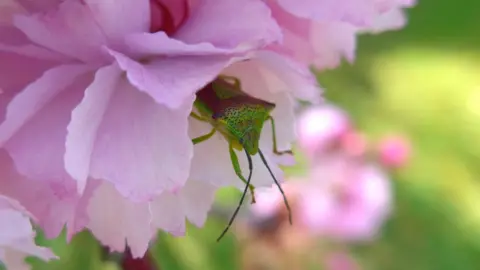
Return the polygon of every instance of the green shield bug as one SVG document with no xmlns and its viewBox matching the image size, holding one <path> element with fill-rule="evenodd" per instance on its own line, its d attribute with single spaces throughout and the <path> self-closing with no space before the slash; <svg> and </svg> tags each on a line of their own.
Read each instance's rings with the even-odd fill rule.
<svg viewBox="0 0 480 270">
<path fill-rule="evenodd" d="M 197 144 L 209 139 L 218 131 L 228 142 L 231 162 L 236 175 L 244 182 L 246 186 L 238 205 L 233 214 L 227 226 L 217 240 L 218 241 L 225 235 L 234 221 L 248 192 L 252 194 L 252 203 L 255 203 L 254 186 L 250 183 L 253 169 L 253 165 L 251 156 L 258 154 L 266 167 L 283 197 L 284 203 L 288 211 L 290 224 L 292 222 L 290 206 L 283 190 L 270 168 L 263 153 L 259 147 L 260 136 L 264 125 L 267 121 L 270 121 L 272 130 L 273 152 L 278 155 L 287 154 L 292 154 L 292 151 L 278 151 L 275 130 L 275 123 L 270 113 L 275 108 L 275 104 L 253 97 L 242 91 L 240 82 L 236 77 L 220 76 L 202 89 L 197 92 L 194 106 L 197 110 L 198 114 L 192 111 L 191 116 L 200 121 L 208 123 L 212 126 L 212 130 L 207 134 L 192 139 L 193 144 Z M 247 178 L 244 178 L 235 150 L 244 150 L 247 158 L 249 169 L 249 174 Z"/>
</svg>

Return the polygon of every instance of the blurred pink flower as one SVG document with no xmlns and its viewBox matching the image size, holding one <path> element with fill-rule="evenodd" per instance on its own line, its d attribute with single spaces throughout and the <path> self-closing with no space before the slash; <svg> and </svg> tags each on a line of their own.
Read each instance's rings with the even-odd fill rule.
<svg viewBox="0 0 480 270">
<path fill-rule="evenodd" d="M 347 154 L 353 157 L 359 157 L 363 156 L 366 152 L 367 151 L 368 143 L 365 135 L 358 131 L 349 130 L 351 131 L 344 133 L 341 139 L 340 138 L 341 150 L 343 151 Z"/>
<path fill-rule="evenodd" d="M 305 178 L 287 182 L 282 185 L 288 195 L 294 202 L 292 211 L 294 215 L 295 224 L 305 227 L 311 234 L 342 241 L 359 241 L 370 240 L 375 237 L 384 222 L 391 212 L 392 202 L 392 191 L 388 177 L 377 166 L 365 163 L 361 160 L 341 153 L 332 153 L 318 160 Z M 269 189 L 261 189 L 257 191 L 257 203 L 251 206 L 252 213 L 258 217 L 269 217 L 278 212 L 279 207 L 283 207 L 283 200 L 277 187 L 273 186 Z"/>
<path fill-rule="evenodd" d="M 121 0 L 113 2 L 66 0 L 36 1 L 24 0 L 15 2 L 20 6 L 0 11 L 10 15 L 0 28 L 0 121 L 0 143 L 4 151 L 0 152 L 1 179 L 0 192 L 17 199 L 38 218 L 38 222 L 49 237 L 56 236 L 67 223 L 68 238 L 86 226 L 105 244 L 120 252 L 127 242 L 136 258 L 142 256 L 157 227 L 178 235 L 184 233 L 186 218 L 196 225 L 202 226 L 218 186 L 233 185 L 242 186 L 231 166 L 226 140 L 219 136 L 193 147 L 190 139 L 209 131 L 210 126 L 188 118 L 196 92 L 220 74 L 233 75 L 241 79 L 243 90 L 257 97 L 277 103 L 273 115 L 276 120 L 277 136 L 280 150 L 289 149 L 294 137 L 294 99 L 319 100 L 319 91 L 314 77 L 308 69 L 279 54 L 265 49 L 268 45 L 281 39 L 281 31 L 266 5 L 260 0 L 237 1 L 233 0 L 173 1 Z M 282 174 L 272 154 L 272 130 L 267 124 L 260 143 L 273 170 L 281 181 Z M 262 163 L 255 157 L 254 184 L 261 185 L 272 180 Z M 239 160 L 246 172 L 245 158 Z"/>
<path fill-rule="evenodd" d="M 350 120 L 346 113 L 339 108 L 332 105 L 323 105 L 321 106 L 313 107 L 302 113 L 298 121 L 297 130 L 298 138 L 298 142 L 304 152 L 311 157 L 319 154 L 326 150 L 327 147 L 333 144 L 343 136 L 351 127 Z"/>
<path fill-rule="evenodd" d="M 34 243 L 35 234 L 29 219 L 34 217 L 26 211 L 19 203 L 7 197 L 0 195 L 0 262 L 3 262 L 8 270 L 26 270 L 31 268 L 24 260 L 26 256 L 36 256 L 45 260 L 56 258 L 47 248 L 39 247 Z"/>
<path fill-rule="evenodd" d="M 390 182 L 386 175 L 377 167 L 340 154 L 336 156 L 328 157 L 318 163 L 309 176 L 311 183 L 304 191 L 299 203 L 300 213 L 303 223 L 315 233 L 346 241 L 368 240 L 374 237 L 383 223 L 390 213 L 392 203 Z"/>
<path fill-rule="evenodd" d="M 406 138 L 399 136 L 389 136 L 382 139 L 379 144 L 378 148 L 379 148 L 380 161 L 387 167 L 398 168 L 404 166 L 408 161 L 410 157 L 411 153 L 411 147 L 408 140 Z"/>
<path fill-rule="evenodd" d="M 324 264 L 325 264 L 325 269 L 328 270 L 359 270 L 360 268 L 356 261 L 348 254 L 343 252 L 335 252 L 333 253 L 327 254 Z"/>
<path fill-rule="evenodd" d="M 318 69 L 336 68 L 344 57 L 348 62 L 353 62 L 355 58 L 356 40 L 357 33 L 367 32 L 376 33 L 387 30 L 397 29 L 403 27 L 406 21 L 401 8 L 409 7 L 415 4 L 415 0 L 344 0 L 340 1 L 324 0 L 265 0 L 272 10 L 274 18 L 277 20 L 283 31 L 284 39 L 283 43 L 271 45 L 273 50 L 292 56 L 296 59 L 307 64 L 314 64 Z"/>
</svg>

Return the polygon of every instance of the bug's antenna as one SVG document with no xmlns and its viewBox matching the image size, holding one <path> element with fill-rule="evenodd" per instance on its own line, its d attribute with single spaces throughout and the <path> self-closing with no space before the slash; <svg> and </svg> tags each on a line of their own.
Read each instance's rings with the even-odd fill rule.
<svg viewBox="0 0 480 270">
<path fill-rule="evenodd" d="M 217 242 L 221 240 L 225 234 L 226 234 L 233 223 L 242 205 L 247 193 L 249 188 L 252 175 L 253 168 L 253 164 L 252 159 L 250 155 L 247 151 L 245 147 L 244 146 L 244 150 L 247 157 L 249 169 L 249 175 L 247 180 L 246 185 L 240 200 L 231 218 L 230 219 L 228 224 L 221 234 L 217 239 Z"/>
<path fill-rule="evenodd" d="M 278 188 L 282 195 L 284 202 L 286 208 L 287 208 L 289 220 L 289 223 L 292 224 L 292 217 L 290 205 L 289 206 L 288 200 L 281 186 L 278 181 L 275 177 L 268 164 L 263 154 L 259 148 L 258 152 L 264 164 L 267 168 L 270 174 L 273 179 L 275 184 Z"/>
</svg>

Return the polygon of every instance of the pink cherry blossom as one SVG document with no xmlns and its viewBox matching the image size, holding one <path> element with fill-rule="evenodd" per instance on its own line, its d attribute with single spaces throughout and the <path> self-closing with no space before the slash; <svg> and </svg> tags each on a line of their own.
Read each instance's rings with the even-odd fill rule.
<svg viewBox="0 0 480 270">
<path fill-rule="evenodd" d="M 351 125 L 350 120 L 346 113 L 339 108 L 332 105 L 323 105 L 308 109 L 301 115 L 297 125 L 298 141 L 303 151 L 311 157 L 318 154 L 337 141 L 351 129 Z"/>
<path fill-rule="evenodd" d="M 10 198 L 0 195 L 0 261 L 4 263 L 7 269 L 18 270 L 25 270 L 30 269 L 30 266 L 24 261 L 26 256 L 35 256 L 47 260 L 55 258 L 55 256 L 46 248 L 36 246 L 34 241 L 35 233 L 30 222 L 30 218 L 34 218 L 31 214 L 26 211 L 18 202 Z"/>
<path fill-rule="evenodd" d="M 341 135 L 343 135 L 340 139 L 340 144 L 341 150 L 347 154 L 348 155 L 354 157 L 360 157 L 367 153 L 368 143 L 366 136 L 366 135 L 361 132 L 352 130 L 351 130 Z"/>
<path fill-rule="evenodd" d="M 356 34 L 365 32 L 376 33 L 383 31 L 398 29 L 404 27 L 406 20 L 402 9 L 414 5 L 416 1 L 408 0 L 344 0 L 340 1 L 324 0 L 266 0 L 272 11 L 274 17 L 278 22 L 283 31 L 284 39 L 282 44 L 273 44 L 270 48 L 276 51 L 293 57 L 298 60 L 307 64 L 313 64 L 319 69 L 336 68 L 344 57 L 350 63 L 355 60 Z"/>
<path fill-rule="evenodd" d="M 351 159 L 341 155 L 337 155 L 324 160 L 315 167 L 310 175 L 312 183 L 304 192 L 299 206 L 303 223 L 313 232 L 341 240 L 355 241 L 360 240 L 368 240 L 376 236 L 379 229 L 390 213 L 391 205 L 391 191 L 389 179 L 378 167 Z"/>
<path fill-rule="evenodd" d="M 313 235 L 344 241 L 357 241 L 370 240 L 375 237 L 391 211 L 392 203 L 390 182 L 386 175 L 376 166 L 351 157 L 346 155 L 337 153 L 326 156 L 316 164 L 305 178 L 287 182 L 282 185 L 294 202 L 292 211 L 294 215 L 295 225 L 305 229 Z M 270 188 L 257 191 L 257 203 L 251 207 L 253 214 L 260 217 L 266 217 L 274 215 L 283 205 L 283 200 L 276 186 Z"/>
<path fill-rule="evenodd" d="M 392 135 L 384 138 L 380 142 L 378 148 L 379 153 L 380 157 L 380 161 L 387 167 L 398 168 L 404 166 L 408 161 L 410 157 L 411 153 L 411 147 L 408 141 L 404 137 L 396 135 L 396 136 Z"/>
<path fill-rule="evenodd" d="M 0 80 L 0 143 L 3 149 L 0 153 L 1 179 L 0 193 L 17 199 L 38 218 L 38 223 L 50 237 L 56 236 L 66 223 L 69 237 L 85 227 L 90 229 L 101 242 L 120 252 L 128 243 L 135 257 L 142 257 L 159 227 L 178 236 L 184 233 L 186 219 L 198 226 L 203 225 L 217 187 L 229 185 L 243 185 L 233 171 L 225 139 L 217 135 L 209 141 L 193 146 L 191 139 L 209 131 L 209 126 L 189 118 L 196 92 L 222 73 L 240 78 L 243 90 L 253 96 L 274 102 L 277 106 L 272 114 L 276 121 L 276 132 L 280 151 L 290 149 L 294 136 L 294 97 L 318 102 L 320 93 L 314 77 L 307 68 L 278 53 L 266 49 L 271 44 L 280 40 L 282 34 L 268 7 L 260 0 L 237 1 L 233 0 L 173 1 L 122 0 L 113 2 L 67 0 L 42 2 L 22 0 L 19 8 L 4 11 L 11 15 L 0 29 Z M 275 175 L 281 182 L 282 173 L 273 154 L 271 126 L 266 124 L 260 144 Z M 261 185 L 271 181 L 270 174 L 255 155 L 254 184 Z M 247 168 L 245 158 L 241 157 L 240 161 L 245 172 Z"/>
</svg>

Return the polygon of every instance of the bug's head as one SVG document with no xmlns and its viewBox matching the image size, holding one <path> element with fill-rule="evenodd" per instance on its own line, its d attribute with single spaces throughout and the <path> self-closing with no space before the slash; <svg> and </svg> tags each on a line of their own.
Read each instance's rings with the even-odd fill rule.
<svg viewBox="0 0 480 270">
<path fill-rule="evenodd" d="M 243 134 L 239 139 L 240 144 L 241 144 L 250 155 L 255 155 L 258 151 L 259 147 L 260 133 L 261 133 L 259 129 L 258 128 L 254 126 L 250 126 Z"/>
</svg>

